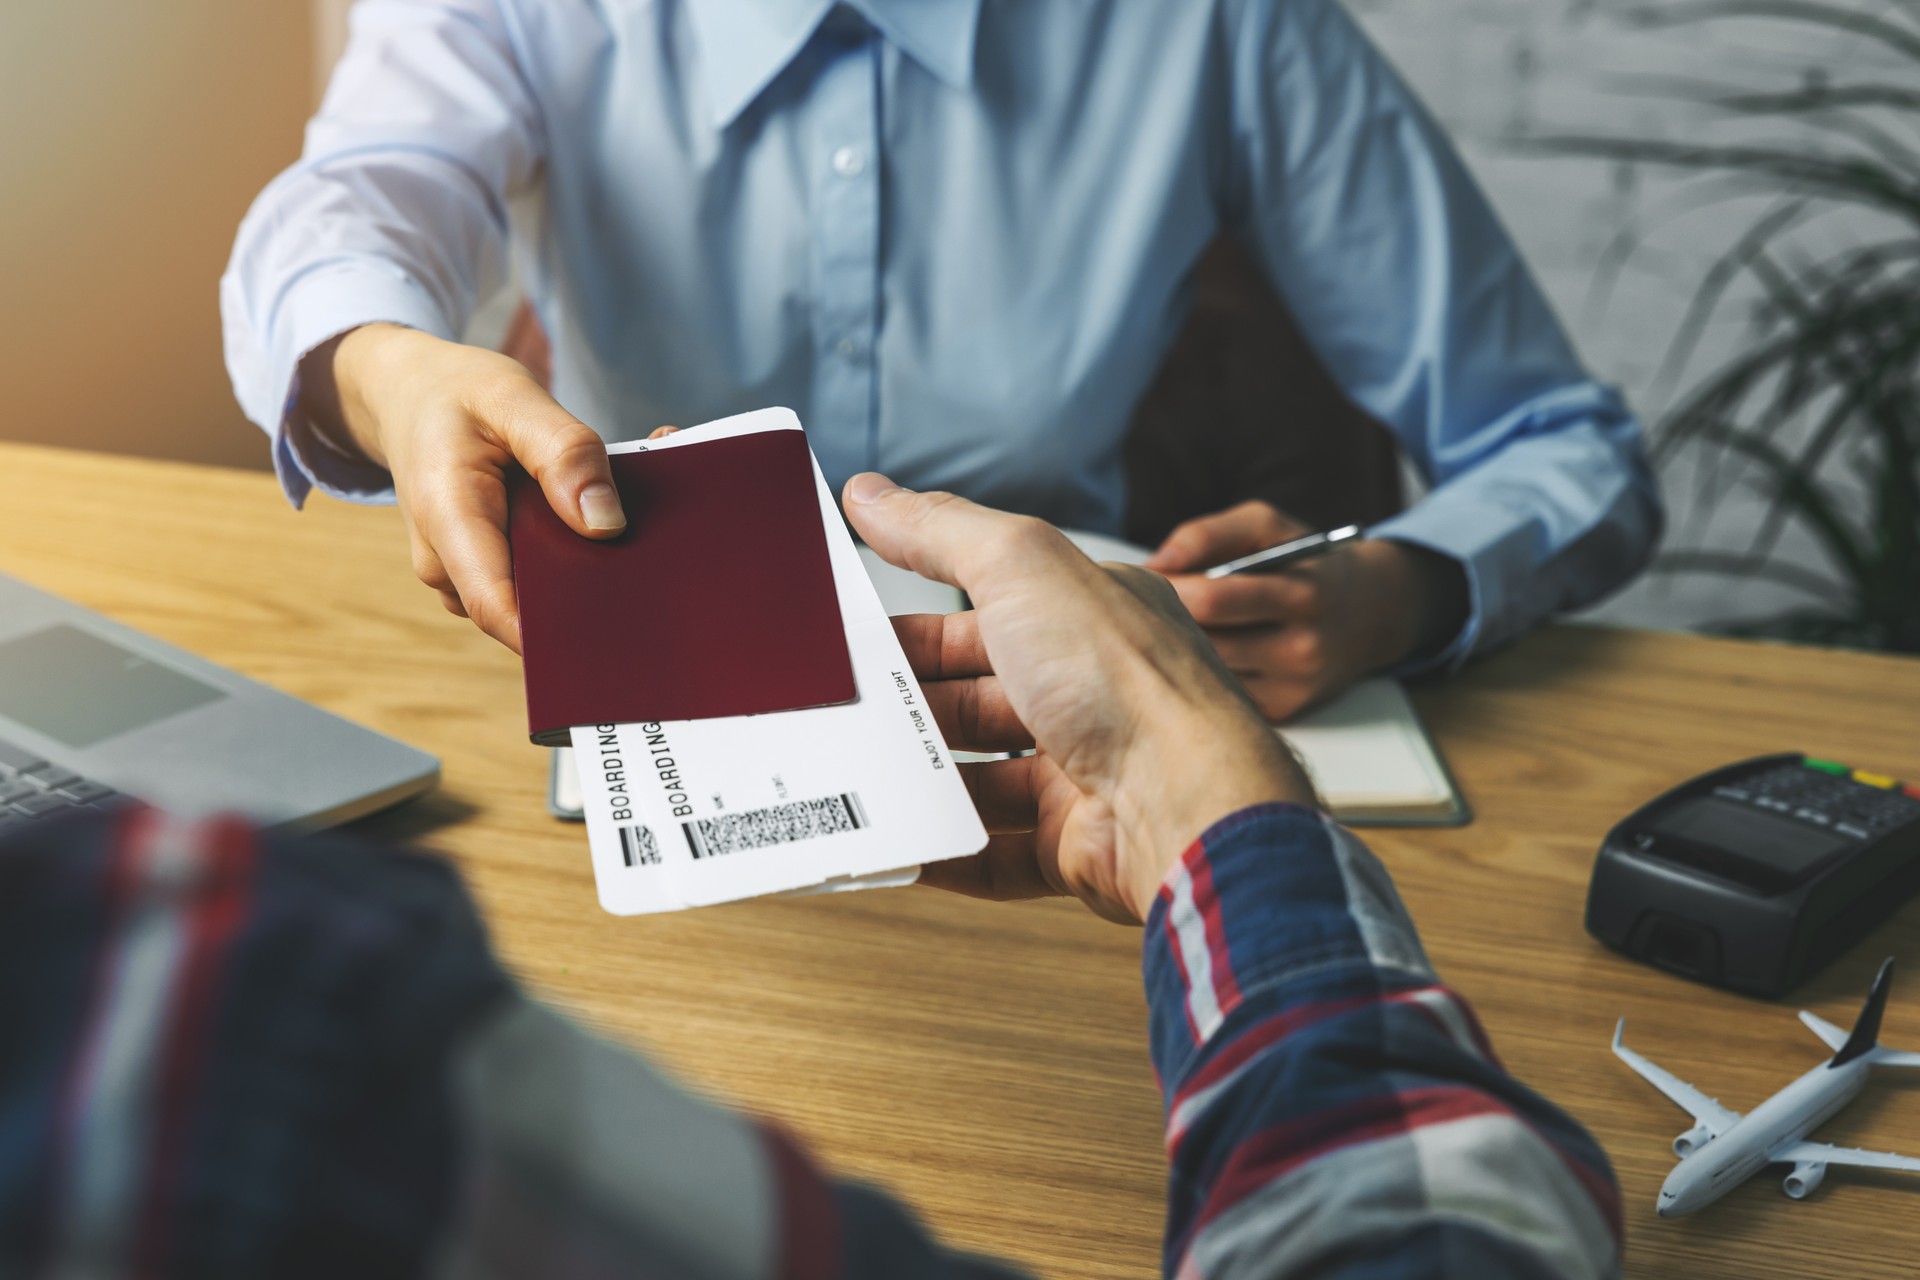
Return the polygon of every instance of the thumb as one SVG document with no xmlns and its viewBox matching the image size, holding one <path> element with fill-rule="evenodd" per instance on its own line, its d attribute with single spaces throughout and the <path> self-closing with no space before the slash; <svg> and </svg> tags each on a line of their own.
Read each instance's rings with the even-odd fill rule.
<svg viewBox="0 0 1920 1280">
<path fill-rule="evenodd" d="M 1306 529 L 1264 501 L 1252 500 L 1220 512 L 1190 520 L 1177 527 L 1144 563 L 1144 567 L 1163 573 L 1191 572 L 1257 551 L 1305 533 Z"/>
<path fill-rule="evenodd" d="M 627 519 L 612 476 L 605 443 L 598 434 L 570 414 L 538 388 L 530 385 L 526 397 L 508 411 L 504 425 L 505 442 L 517 461 L 539 483 L 551 507 L 572 530 L 586 537 L 608 538 L 626 529 Z"/>
<path fill-rule="evenodd" d="M 946 492 L 912 492 L 877 473 L 867 472 L 851 477 L 844 489 L 843 506 L 854 529 L 866 544 L 890 563 L 968 592 L 978 608 L 1017 577 L 1046 572 L 1049 561 L 1074 561 L 1092 567 L 1064 536 L 1042 520 L 992 510 Z M 1006 572 L 1018 565 L 1018 575 Z"/>
</svg>

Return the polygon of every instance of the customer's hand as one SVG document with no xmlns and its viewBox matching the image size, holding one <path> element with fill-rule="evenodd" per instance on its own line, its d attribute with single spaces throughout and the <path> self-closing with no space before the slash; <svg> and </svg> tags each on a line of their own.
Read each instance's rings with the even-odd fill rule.
<svg viewBox="0 0 1920 1280">
<path fill-rule="evenodd" d="M 506 532 L 506 476 L 516 461 L 539 482 L 552 508 L 571 529 L 586 537 L 612 537 L 626 526 L 601 437 L 558 405 L 522 364 L 498 353 L 450 342 L 400 326 L 376 324 L 357 328 L 314 351 L 302 364 L 302 409 L 317 428 L 390 471 L 411 542 L 413 568 L 422 581 L 439 592 L 446 607 L 518 652 L 520 623 Z"/>
<path fill-rule="evenodd" d="M 1187 846 L 1213 822 L 1252 803 L 1277 800 L 1313 803 L 1310 786 L 1277 737 L 1256 715 L 1163 579 L 1140 569 L 1096 566 L 1045 522 L 992 511 L 946 493 L 913 493 L 869 472 L 848 482 L 844 505 L 851 523 L 867 544 L 888 561 L 966 590 L 975 608 L 966 614 L 904 616 L 895 625 L 937 720 L 957 748 L 992 751 L 1039 747 L 1035 756 L 961 766 L 992 839 L 983 855 L 926 866 L 925 882 L 981 896 L 1011 898 L 1070 892 L 1111 920 L 1143 920 L 1163 878 Z"/>
<path fill-rule="evenodd" d="M 1145 565 L 1168 575 L 1176 591 L 1265 716 L 1278 721 L 1342 690 L 1359 678 L 1443 646 L 1464 624 L 1467 604 L 1464 574 L 1455 561 L 1420 547 L 1387 540 L 1361 539 L 1290 570 L 1207 579 L 1199 570 L 1308 534 L 1310 530 L 1263 501 L 1252 501 L 1178 526 Z"/>
</svg>

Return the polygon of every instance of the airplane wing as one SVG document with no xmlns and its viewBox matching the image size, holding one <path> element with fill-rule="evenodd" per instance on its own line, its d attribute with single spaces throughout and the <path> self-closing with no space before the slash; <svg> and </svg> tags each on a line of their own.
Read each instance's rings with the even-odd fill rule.
<svg viewBox="0 0 1920 1280">
<path fill-rule="evenodd" d="M 1873 1060 L 1875 1066 L 1920 1067 L 1920 1053 L 1905 1051 L 1882 1049 L 1876 1049 Z"/>
<path fill-rule="evenodd" d="M 1829 1144 L 1802 1141 L 1772 1153 L 1771 1159 L 1779 1162 L 1810 1163 L 1920 1172 L 1920 1158 L 1834 1146 Z"/>
<path fill-rule="evenodd" d="M 1846 1043 L 1849 1033 L 1845 1030 L 1821 1018 L 1809 1011 L 1802 1010 L 1799 1014 L 1800 1020 L 1822 1040 L 1836 1054 Z"/>
<path fill-rule="evenodd" d="M 1740 1114 L 1730 1109 L 1623 1044 L 1624 1018 L 1617 1025 L 1612 1047 L 1616 1055 L 1717 1137 L 1740 1119 Z"/>
</svg>

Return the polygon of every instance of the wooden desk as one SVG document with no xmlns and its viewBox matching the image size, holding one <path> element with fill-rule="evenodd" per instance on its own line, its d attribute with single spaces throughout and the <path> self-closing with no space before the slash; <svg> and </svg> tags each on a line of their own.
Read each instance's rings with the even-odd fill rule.
<svg viewBox="0 0 1920 1280">
<path fill-rule="evenodd" d="M 396 513 L 324 502 L 295 516 L 263 475 L 0 445 L 0 569 L 440 755 L 446 779 L 438 793 L 366 826 L 445 852 L 465 870 L 506 959 L 535 989 L 719 1094 L 785 1122 L 836 1168 L 893 1187 L 956 1243 L 1011 1255 L 1054 1277 L 1141 1277 L 1156 1272 L 1162 1189 L 1160 1114 L 1144 1046 L 1137 936 L 1062 902 L 996 907 L 914 890 L 734 906 L 624 921 L 598 911 L 582 832 L 543 811 L 544 754 L 526 743 L 517 663 L 412 582 Z M 1770 1277 L 1910 1275 L 1920 1240 L 1920 1179 L 1836 1170 L 1810 1202 L 1793 1204 L 1764 1176 L 1693 1220 L 1659 1221 L 1651 1207 L 1685 1117 L 1608 1054 L 1613 1019 L 1625 1014 L 1636 1047 L 1744 1110 L 1823 1053 L 1791 1011 L 1683 984 L 1606 953 L 1580 927 L 1585 884 L 1598 839 L 1613 820 L 1667 785 L 1725 759 L 1790 747 L 1920 778 L 1920 662 L 1659 634 L 1556 627 L 1419 699 L 1480 817 L 1465 829 L 1373 833 L 1444 976 L 1474 1000 L 1508 1066 L 1590 1125 L 1615 1159 L 1627 1195 L 1630 1276 Z M 1806 1005 L 1847 1026 L 1882 955 L 1920 959 L 1911 907 L 1802 993 Z M 1920 1155 L 1920 1098 L 1882 1082 L 1818 1136 Z M 1920 971 L 1898 982 L 1884 1028 L 1887 1043 L 1920 1049 Z"/>
</svg>

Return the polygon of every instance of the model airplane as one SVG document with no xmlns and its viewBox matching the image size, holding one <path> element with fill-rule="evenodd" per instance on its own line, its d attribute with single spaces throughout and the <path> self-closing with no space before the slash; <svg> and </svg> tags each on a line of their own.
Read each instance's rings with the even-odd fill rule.
<svg viewBox="0 0 1920 1280">
<path fill-rule="evenodd" d="M 1720 1198 L 1768 1164 L 1792 1164 L 1782 1186 L 1788 1197 L 1802 1200 L 1820 1184 L 1829 1165 L 1920 1171 L 1920 1159 L 1805 1141 L 1805 1136 L 1861 1093 L 1871 1066 L 1920 1067 L 1920 1053 L 1884 1049 L 1877 1042 L 1894 963 L 1891 957 L 1883 963 L 1851 1034 L 1805 1010 L 1799 1018 L 1835 1052 L 1831 1058 L 1781 1089 L 1747 1115 L 1732 1111 L 1623 1044 L 1624 1019 L 1616 1028 L 1612 1051 L 1695 1119 L 1694 1127 L 1674 1139 L 1673 1150 L 1681 1159 L 1664 1182 L 1657 1203 L 1657 1213 L 1664 1218 L 1688 1214 Z"/>
</svg>

